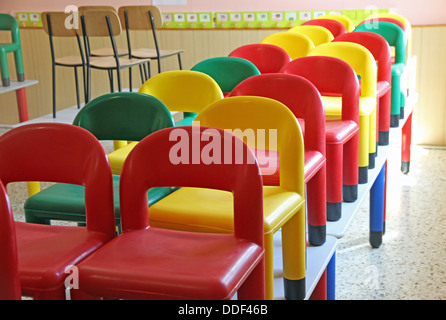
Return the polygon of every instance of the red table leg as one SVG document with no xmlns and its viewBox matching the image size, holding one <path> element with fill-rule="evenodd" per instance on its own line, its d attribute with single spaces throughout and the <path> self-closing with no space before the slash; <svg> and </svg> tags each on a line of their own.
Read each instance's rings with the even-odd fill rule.
<svg viewBox="0 0 446 320">
<path fill-rule="evenodd" d="M 28 115 L 28 110 L 27 106 L 26 93 L 25 88 L 20 88 L 22 89 L 17 89 L 16 92 L 17 101 L 18 105 L 19 119 L 20 122 L 28 121 L 29 120 Z"/>
</svg>

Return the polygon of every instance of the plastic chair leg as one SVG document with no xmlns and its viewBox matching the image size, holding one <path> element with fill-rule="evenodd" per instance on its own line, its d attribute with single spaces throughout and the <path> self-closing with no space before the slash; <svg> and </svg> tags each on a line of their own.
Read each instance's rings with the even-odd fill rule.
<svg viewBox="0 0 446 320">
<path fill-rule="evenodd" d="M 303 207 L 289 220 L 283 225 L 282 230 L 283 269 L 285 299 L 290 300 L 304 300 L 306 293 L 305 275 L 306 273 L 306 230 L 305 226 L 306 222 L 305 215 L 305 207 Z"/>
<path fill-rule="evenodd" d="M 378 136 L 379 145 L 383 146 L 389 144 L 389 135 L 390 123 L 391 101 L 391 91 L 390 91 L 380 98 L 379 119 L 379 138 Z"/>
<path fill-rule="evenodd" d="M 2 85 L 5 87 L 10 86 L 10 78 L 6 51 L 2 50 L 0 50 L 0 64 L 2 80 Z"/>
<path fill-rule="evenodd" d="M 344 144 L 343 149 L 343 175 L 342 179 L 343 183 L 342 190 L 342 196 L 344 201 L 349 202 L 353 202 L 357 200 L 358 196 L 358 164 L 359 135 L 357 134 Z"/>
<path fill-rule="evenodd" d="M 342 212 L 342 192 L 343 164 L 343 144 L 326 144 L 326 178 L 327 194 L 326 192 L 327 200 L 327 221 L 337 221 L 341 218 Z"/>
<path fill-rule="evenodd" d="M 307 190 L 306 196 L 308 216 L 308 232 L 309 242 L 313 245 L 319 246 L 326 242 L 326 237 L 327 204 L 327 199 L 326 194 L 327 190 L 326 177 L 326 165 L 324 164 L 306 184 Z"/>
<path fill-rule="evenodd" d="M 377 125 L 377 110 L 376 108 L 370 113 L 369 118 L 369 128 L 370 132 L 368 137 L 369 139 L 369 169 L 373 169 L 375 166 L 375 159 L 377 155 L 377 132 L 376 133 Z"/>
<path fill-rule="evenodd" d="M 274 242 L 272 233 L 264 234 L 264 248 L 265 282 L 265 299 L 270 300 L 274 300 Z"/>
<path fill-rule="evenodd" d="M 369 117 L 365 115 L 360 115 L 359 120 L 359 174 L 358 183 L 363 184 L 368 182 L 368 176 L 369 158 L 368 154 L 369 150 L 369 137 L 368 139 L 369 131 Z"/>
<path fill-rule="evenodd" d="M 25 81 L 24 71 L 23 62 L 22 53 L 21 49 L 17 49 L 19 50 L 14 51 L 15 65 L 16 67 L 17 79 L 20 83 L 21 82 Z"/>
<path fill-rule="evenodd" d="M 391 118 L 390 127 L 399 127 L 399 123 L 401 110 L 401 94 L 400 83 L 401 79 L 400 75 L 398 75 L 392 74 L 391 100 Z"/>
<path fill-rule="evenodd" d="M 265 281 L 264 277 L 265 275 L 265 267 L 263 259 L 255 268 L 244 282 L 237 292 L 238 300 L 265 300 Z"/>
</svg>

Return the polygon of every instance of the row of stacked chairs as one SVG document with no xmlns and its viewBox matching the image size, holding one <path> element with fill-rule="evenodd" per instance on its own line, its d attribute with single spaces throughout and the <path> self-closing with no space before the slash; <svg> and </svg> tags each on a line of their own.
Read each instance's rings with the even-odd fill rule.
<svg viewBox="0 0 446 320">
<path fill-rule="evenodd" d="M 6 299 L 28 295 L 38 299 L 66 299 L 67 270 L 74 270 L 79 286 L 69 292 L 72 299 L 149 299 L 153 298 L 204 299 L 255 299 L 274 299 L 274 234 L 281 232 L 283 263 L 284 295 L 285 299 L 304 299 L 307 294 L 305 286 L 307 245 L 320 246 L 326 242 L 326 222 L 339 220 L 342 215 L 342 202 L 357 202 L 359 184 L 366 184 L 380 145 L 389 144 L 389 128 L 399 126 L 392 119 L 403 115 L 405 94 L 399 82 L 405 63 L 408 37 L 398 24 L 375 17 L 354 28 L 338 21 L 342 16 L 328 16 L 267 37 L 259 43 L 242 46 L 222 57 L 205 59 L 189 70 L 164 71 L 148 79 L 137 92 L 110 93 L 93 99 L 80 110 L 72 124 L 36 124 L 22 126 L 0 136 L 0 160 L 2 236 L 5 243 L 1 265 L 2 283 L 1 298 Z M 30 196 L 24 206 L 26 223 L 14 222 L 4 187 L 14 181 L 51 181 L 56 183 Z M 397 36 L 377 33 L 397 25 L 404 37 L 404 50 L 391 40 Z M 114 140 L 118 148 L 106 155 L 101 140 Z M 79 223 L 79 228 L 51 225 L 51 219 Z M 322 293 L 312 298 L 327 298 L 327 283 L 320 283 Z M 175 123 L 170 112 L 184 112 L 184 118 Z M 324 34 L 326 40 L 312 40 L 312 34 Z M 390 46 L 396 46 L 393 59 Z M 245 156 L 240 162 L 238 150 Z"/>
</svg>

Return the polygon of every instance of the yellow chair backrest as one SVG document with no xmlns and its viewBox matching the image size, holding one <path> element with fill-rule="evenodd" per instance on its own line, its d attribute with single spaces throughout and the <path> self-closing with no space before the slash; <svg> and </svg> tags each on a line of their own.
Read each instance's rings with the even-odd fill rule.
<svg viewBox="0 0 446 320">
<path fill-rule="evenodd" d="M 305 56 L 315 46 L 309 37 L 303 34 L 291 32 L 278 32 L 270 35 L 263 39 L 260 43 L 276 45 L 282 48 L 288 53 L 292 60 Z"/>
<path fill-rule="evenodd" d="M 311 25 L 303 25 L 301 26 L 296 26 L 286 31 L 289 32 L 295 32 L 299 33 L 304 34 L 310 38 L 315 46 L 317 46 L 321 44 L 331 42 L 334 38 L 332 33 L 327 29 L 321 26 Z"/>
<path fill-rule="evenodd" d="M 163 102 L 170 111 L 190 112 L 199 113 L 208 105 L 218 100 L 223 98 L 223 94 L 219 86 L 215 80 L 206 74 L 197 71 L 185 70 L 173 70 L 163 72 L 156 75 L 147 80 L 140 88 L 138 92 L 148 94 L 154 96 Z"/>
<path fill-rule="evenodd" d="M 330 14 L 326 15 L 319 16 L 315 19 L 329 19 L 338 21 L 342 23 L 348 32 L 352 32 L 354 30 L 355 26 L 352 20 L 346 16 L 342 15 L 333 14 Z"/>
<path fill-rule="evenodd" d="M 332 56 L 344 60 L 355 70 L 356 74 L 360 76 L 361 80 L 361 97 L 376 97 L 377 67 L 374 57 L 364 46 L 355 43 L 345 42 L 330 42 L 332 43 L 323 44 L 314 48 L 309 52 L 308 56 Z"/>
<path fill-rule="evenodd" d="M 249 147 L 271 150 L 277 149 L 280 156 L 280 186 L 287 190 L 304 194 L 304 146 L 302 133 L 296 117 L 285 105 L 278 101 L 273 99 L 263 97 L 251 96 L 239 96 L 235 97 L 231 97 L 220 100 L 210 105 L 195 118 L 195 124 L 223 129 L 229 130 L 247 143 Z M 276 148 L 272 147 L 270 149 L 271 142 L 276 143 Z"/>
</svg>

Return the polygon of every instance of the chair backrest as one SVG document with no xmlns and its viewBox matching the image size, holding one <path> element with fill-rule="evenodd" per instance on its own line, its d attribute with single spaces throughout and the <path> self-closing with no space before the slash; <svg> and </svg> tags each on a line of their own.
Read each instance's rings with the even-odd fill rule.
<svg viewBox="0 0 446 320">
<path fill-rule="evenodd" d="M 154 24 L 156 29 L 161 28 L 163 23 L 161 13 L 158 7 L 149 5 L 142 6 L 125 6 L 119 7 L 118 12 L 122 25 L 127 27 L 130 30 L 152 30 L 152 25 L 150 21 L 149 11 L 151 12 L 154 20 Z M 126 26 L 125 19 L 125 13 L 127 16 L 127 20 L 128 24 Z"/>
<path fill-rule="evenodd" d="M 214 79 L 208 75 L 201 72 L 188 70 L 174 70 L 167 71 L 157 74 L 149 79 L 140 87 L 139 92 L 151 95 L 162 101 L 170 111 L 194 112 L 197 113 L 201 111 L 210 104 L 218 100 L 223 98 L 222 90 Z"/>
<path fill-rule="evenodd" d="M 20 39 L 19 28 L 17 21 L 14 17 L 8 14 L 2 13 L 0 13 L 0 30 L 7 31 L 11 31 L 11 35 L 13 43 L 20 43 Z"/>
<path fill-rule="evenodd" d="M 106 153 L 97 139 L 88 131 L 73 125 L 57 123 L 38 123 L 21 126 L 13 129 L 0 136 L 0 178 L 6 186 L 9 182 L 24 181 L 43 181 L 75 184 L 85 186 L 85 199 L 87 230 L 103 234 L 111 239 L 115 234 L 115 222 L 113 196 L 113 185 L 111 171 Z"/>
<path fill-rule="evenodd" d="M 52 12 L 44 12 L 41 14 L 42 20 L 43 28 L 46 34 L 50 36 L 61 37 L 74 37 L 78 34 L 81 34 L 81 26 L 79 17 L 78 13 Z M 78 29 L 72 28 L 68 28 L 64 25 L 68 18 L 73 25 L 78 27 Z"/>
<path fill-rule="evenodd" d="M 371 22 L 362 24 L 357 27 L 354 31 L 372 32 L 380 35 L 384 37 L 390 45 L 395 47 L 395 63 L 401 63 L 406 64 L 407 54 L 407 42 L 405 34 L 403 30 L 397 25 L 392 23 L 386 22 L 379 22 Z"/>
<path fill-rule="evenodd" d="M 376 18 L 369 18 L 361 22 L 359 25 L 366 23 L 381 22 L 388 22 L 393 23 L 397 25 L 404 31 L 405 31 L 405 25 L 400 21 L 396 19 L 379 17 L 374 17 Z M 378 27 L 377 25 L 374 27 Z"/>
<path fill-rule="evenodd" d="M 233 57 L 237 57 L 245 59 L 251 61 L 257 68 L 262 74 L 267 73 L 274 73 L 279 72 L 282 68 L 284 66 L 291 61 L 291 59 L 287 52 L 280 47 L 274 45 L 266 44 L 256 43 L 241 46 L 232 51 L 228 56 Z"/>
<path fill-rule="evenodd" d="M 231 93 L 230 97 L 239 96 L 256 96 L 269 98 L 279 101 L 289 108 L 296 118 L 300 118 L 304 120 L 305 124 L 305 150 L 315 150 L 320 151 L 322 155 L 325 155 L 325 116 L 324 109 L 319 92 L 311 82 L 299 76 L 288 74 L 274 73 L 276 74 L 266 74 L 253 77 L 246 80 L 239 84 Z"/>
<path fill-rule="evenodd" d="M 280 166 L 279 170 L 280 182 L 280 186 L 285 189 L 304 195 L 304 146 L 302 133 L 296 117 L 284 104 L 276 100 L 268 98 L 256 96 L 240 96 L 222 99 L 210 105 L 197 116 L 195 121 L 202 126 L 206 126 L 229 130 L 244 140 L 250 148 L 254 148 L 277 151 L 280 155 Z"/>
<path fill-rule="evenodd" d="M 315 46 L 309 37 L 303 34 L 287 32 L 278 32 L 270 35 L 264 38 L 260 43 L 276 45 L 284 49 L 289 55 L 292 60 L 299 58 L 306 55 Z"/>
<path fill-rule="evenodd" d="M 352 20 L 348 17 L 343 15 L 333 14 L 328 14 L 326 15 L 322 15 L 317 17 L 316 19 L 328 19 L 335 20 L 343 24 L 347 32 L 351 32 L 354 30 L 355 26 Z"/>
<path fill-rule="evenodd" d="M 250 61 L 243 58 L 235 57 L 213 57 L 201 61 L 192 67 L 191 70 L 201 72 L 206 74 L 213 78 L 219 85 L 223 93 L 229 93 L 240 82 L 252 76 L 261 74 L 256 66 Z"/>
<path fill-rule="evenodd" d="M 175 125 L 171 114 L 165 105 L 158 99 L 150 95 L 133 92 L 116 92 L 103 95 L 94 99 L 88 103 L 82 108 L 74 119 L 73 124 L 81 127 L 91 132 L 99 140 L 122 140 L 139 141 L 148 135 L 158 130 Z"/>
<path fill-rule="evenodd" d="M 314 48 L 309 52 L 308 56 L 330 56 L 339 58 L 345 61 L 354 69 L 356 73 L 361 79 L 361 90 L 360 97 L 372 97 L 376 98 L 377 74 L 377 66 L 374 58 L 370 51 L 363 46 L 356 43 L 344 42 L 330 42 L 332 43 L 323 44 Z"/>
<path fill-rule="evenodd" d="M 234 232 L 236 237 L 249 240 L 259 244 L 263 244 L 263 197 L 262 180 L 257 162 L 253 154 L 242 141 L 233 135 L 220 129 L 194 126 L 163 129 L 143 139 L 130 153 L 123 166 L 120 183 L 120 195 L 121 215 L 123 232 L 138 229 L 143 229 L 150 225 L 150 209 L 147 205 L 147 189 L 154 187 L 164 187 L 171 186 L 209 188 L 232 192 L 234 204 Z M 204 157 L 205 152 L 213 152 L 213 160 L 208 163 Z M 180 149 L 182 161 L 177 161 L 176 156 Z M 242 148 L 239 154 L 237 148 Z M 198 157 L 198 161 L 193 160 Z"/>
<path fill-rule="evenodd" d="M 346 29 L 342 23 L 336 20 L 328 19 L 315 19 L 304 22 L 302 25 L 313 25 L 320 26 L 324 27 L 330 31 L 334 37 L 335 37 L 341 34 L 347 33 Z"/>
<path fill-rule="evenodd" d="M 311 82 L 318 90 L 322 95 L 331 94 L 341 95 L 342 103 L 342 120 L 351 120 L 359 124 L 359 97 L 360 91 L 359 82 L 356 74 L 352 67 L 345 61 L 334 57 L 324 56 L 309 56 L 294 60 L 284 67 L 282 73 L 295 75 L 303 77 Z"/>
<path fill-rule="evenodd" d="M 0 300 L 21 300 L 21 291 L 18 267 L 18 259 L 16 237 L 14 219 L 6 190 L 1 181 L 0 182 L 0 244 L 1 242 L 0 251 Z"/>
<path fill-rule="evenodd" d="M 308 36 L 312 41 L 315 47 L 321 44 L 331 42 L 334 38 L 331 32 L 327 29 L 321 26 L 311 25 L 299 25 L 301 26 L 296 26 L 287 30 L 287 32 L 295 32 L 303 34 Z"/>
<path fill-rule="evenodd" d="M 122 33 L 122 28 L 117 12 L 114 10 L 96 10 L 89 9 L 85 10 L 79 10 L 80 17 L 83 19 L 83 31 L 86 36 L 91 37 L 101 37 L 113 35 L 113 36 L 117 36 Z M 108 20 L 110 24 L 110 28 L 109 29 Z"/>
<path fill-rule="evenodd" d="M 378 34 L 370 32 L 363 32 L 359 31 L 357 32 L 347 33 L 339 36 L 334 39 L 333 42 L 337 42 L 341 41 L 346 42 L 351 42 L 359 44 L 367 48 L 372 54 L 377 62 L 378 73 L 377 74 L 377 81 L 387 81 L 390 85 L 391 81 L 391 55 L 390 46 L 384 38 Z"/>
</svg>

